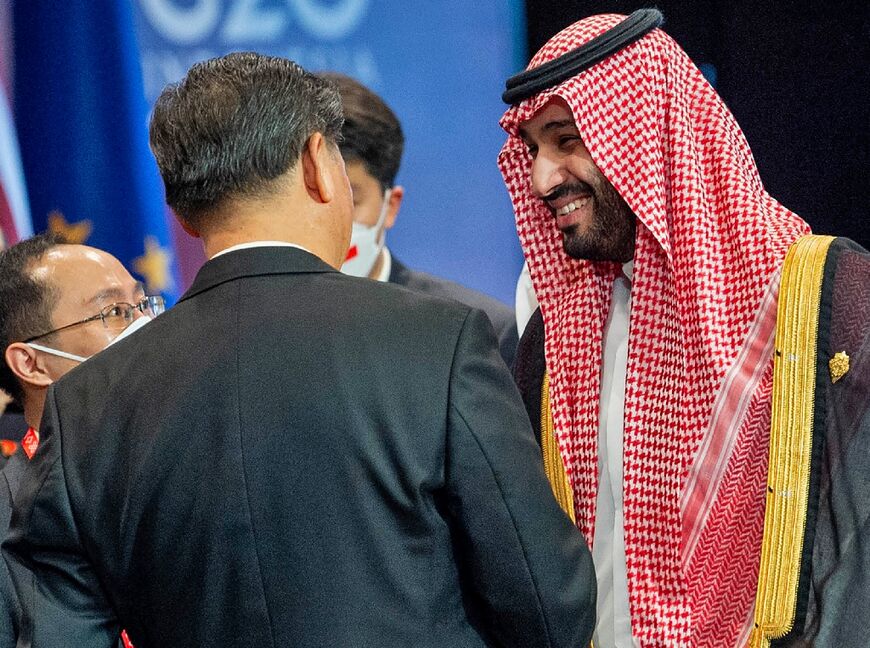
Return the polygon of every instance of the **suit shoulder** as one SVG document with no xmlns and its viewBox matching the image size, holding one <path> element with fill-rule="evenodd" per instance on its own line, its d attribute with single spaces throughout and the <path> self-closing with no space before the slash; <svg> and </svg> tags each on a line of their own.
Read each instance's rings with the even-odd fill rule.
<svg viewBox="0 0 870 648">
<path fill-rule="evenodd" d="M 428 295 L 457 301 L 470 307 L 479 309 L 485 312 L 497 330 L 514 323 L 514 313 L 509 307 L 496 299 L 455 282 L 426 273 L 408 269 L 400 278 L 398 284 L 417 292 Z"/>
<path fill-rule="evenodd" d="M 393 308 L 410 308 L 415 311 L 428 310 L 443 312 L 451 312 L 464 318 L 471 308 L 480 307 L 441 291 L 433 290 L 422 290 L 412 285 L 342 276 L 341 281 L 348 280 L 348 289 L 355 292 L 360 291 L 367 293 L 371 299 L 384 304 L 394 304 Z"/>
</svg>

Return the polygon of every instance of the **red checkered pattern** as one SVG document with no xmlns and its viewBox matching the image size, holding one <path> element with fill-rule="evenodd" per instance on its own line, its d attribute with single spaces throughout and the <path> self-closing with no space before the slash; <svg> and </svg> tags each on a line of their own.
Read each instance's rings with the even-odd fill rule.
<svg viewBox="0 0 870 648">
<path fill-rule="evenodd" d="M 748 144 L 730 112 L 678 45 L 658 29 L 593 67 L 507 111 L 501 122 L 509 136 L 498 160 L 514 205 L 518 229 L 546 326 L 545 350 L 556 434 L 574 494 L 579 526 L 589 542 L 593 538 L 597 475 L 597 445 L 602 338 L 616 265 L 568 259 L 549 209 L 531 193 L 530 158 L 516 130 L 556 95 L 570 105 L 581 136 L 594 161 L 638 217 L 624 415 L 624 525 L 633 635 L 646 647 L 736 646 L 753 606 L 762 530 L 772 367 L 757 375 L 739 423 L 727 431 L 730 456 L 714 484 L 705 519 L 693 533 L 693 549 L 684 561 L 682 503 L 689 474 L 710 431 L 714 404 L 750 335 L 759 309 L 790 244 L 809 229 L 806 224 L 771 198 L 763 189 Z M 530 69 L 562 55 L 616 24 L 623 17 L 605 14 L 580 21 L 557 34 L 532 58 Z"/>
</svg>

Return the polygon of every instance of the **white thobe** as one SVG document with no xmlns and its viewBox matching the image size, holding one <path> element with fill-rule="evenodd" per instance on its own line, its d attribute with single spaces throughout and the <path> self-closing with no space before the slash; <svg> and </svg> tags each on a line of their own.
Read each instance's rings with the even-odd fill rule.
<svg viewBox="0 0 870 648">
<path fill-rule="evenodd" d="M 596 519 L 592 554 L 597 578 L 598 592 L 596 629 L 593 640 L 596 648 L 633 648 L 638 645 L 631 633 L 624 535 L 623 504 L 623 442 L 625 381 L 627 362 L 632 266 L 630 262 L 624 265 L 624 273 L 614 281 L 611 306 L 604 332 L 604 343 L 602 368 L 598 444 L 598 470 L 599 478 L 596 505 Z"/>
</svg>

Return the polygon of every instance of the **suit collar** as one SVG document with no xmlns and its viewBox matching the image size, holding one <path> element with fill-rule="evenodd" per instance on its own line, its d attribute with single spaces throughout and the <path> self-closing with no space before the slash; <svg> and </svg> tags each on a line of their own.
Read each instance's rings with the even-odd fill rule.
<svg viewBox="0 0 870 648">
<path fill-rule="evenodd" d="M 403 282 L 403 278 L 410 274 L 408 268 L 397 259 L 395 255 L 392 255 L 391 260 L 391 267 L 388 282 L 402 284 Z"/>
<path fill-rule="evenodd" d="M 20 447 L 16 452 L 9 457 L 5 466 L 3 467 L 2 474 L 6 481 L 13 503 L 15 503 L 22 475 L 27 466 L 28 460 L 23 450 Z"/>
<path fill-rule="evenodd" d="M 183 301 L 223 283 L 242 277 L 282 274 L 328 273 L 337 271 L 318 257 L 306 251 L 292 247 L 256 247 L 229 252 L 207 261 L 198 272 L 191 286 L 178 301 Z"/>
</svg>

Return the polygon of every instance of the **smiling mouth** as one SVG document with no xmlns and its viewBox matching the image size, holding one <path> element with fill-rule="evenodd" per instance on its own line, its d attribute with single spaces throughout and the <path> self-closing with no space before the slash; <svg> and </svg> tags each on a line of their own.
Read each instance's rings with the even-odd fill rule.
<svg viewBox="0 0 870 648">
<path fill-rule="evenodd" d="M 588 196 L 573 201 L 553 211 L 556 217 L 567 215 L 586 206 L 589 201 L 590 197 Z"/>
</svg>

